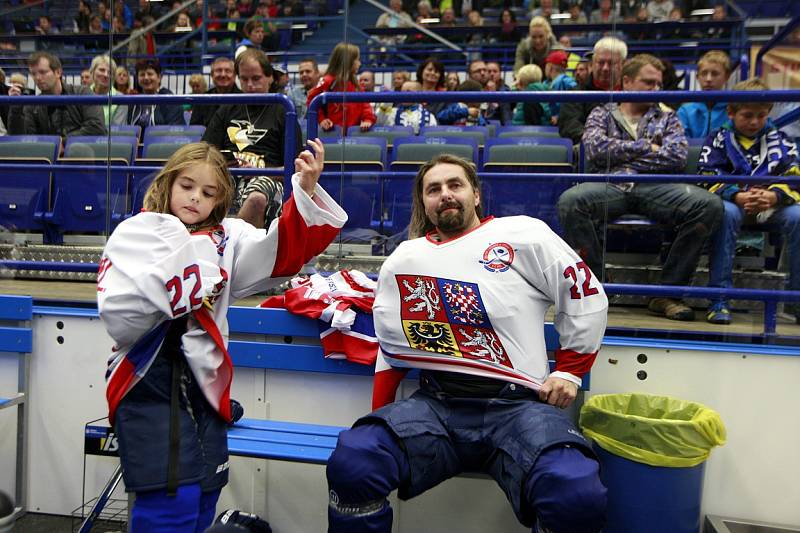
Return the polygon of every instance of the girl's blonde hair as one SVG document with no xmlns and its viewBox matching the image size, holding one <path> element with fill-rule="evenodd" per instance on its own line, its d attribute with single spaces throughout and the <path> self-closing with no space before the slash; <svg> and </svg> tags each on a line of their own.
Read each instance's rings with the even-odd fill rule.
<svg viewBox="0 0 800 533">
<path fill-rule="evenodd" d="M 544 29 L 546 36 L 548 40 L 552 38 L 553 34 L 551 26 L 548 21 L 544 17 L 540 16 L 535 16 L 530 20 L 529 27 L 529 31 L 536 27 L 540 27 Z"/>
<path fill-rule="evenodd" d="M 333 75 L 337 81 L 344 84 L 348 81 L 357 86 L 357 82 L 352 67 L 354 63 L 360 56 L 360 52 L 358 47 L 352 44 L 342 42 L 336 45 L 330 57 L 325 75 Z M 336 91 L 344 91 L 346 87 L 337 87 Z"/>
<path fill-rule="evenodd" d="M 208 164 L 217 179 L 217 203 L 208 218 L 197 226 L 201 228 L 212 227 L 220 223 L 224 219 L 231 207 L 233 200 L 233 182 L 224 157 L 216 147 L 206 142 L 197 142 L 185 145 L 180 148 L 171 156 L 162 169 L 153 180 L 146 192 L 143 204 L 145 210 L 158 213 L 170 214 L 171 189 L 176 179 L 183 171 L 192 166 L 204 163 Z"/>
</svg>

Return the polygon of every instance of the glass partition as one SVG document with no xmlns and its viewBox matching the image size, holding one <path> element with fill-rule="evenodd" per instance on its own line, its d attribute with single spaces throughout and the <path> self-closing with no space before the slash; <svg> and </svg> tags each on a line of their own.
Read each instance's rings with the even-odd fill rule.
<svg viewBox="0 0 800 533">
<path fill-rule="evenodd" d="M 11 4 L 3 6 L 2 63 L 11 92 L 40 93 L 56 70 L 28 66 L 34 52 L 49 52 L 60 61 L 63 87 L 83 85 L 95 96 L 226 93 L 229 86 L 247 93 L 285 93 L 296 109 L 298 144 L 316 130 L 327 148 L 323 185 L 351 216 L 320 270 L 355 267 L 373 270 L 406 237 L 411 214 L 411 184 L 418 167 L 442 150 L 472 159 L 481 174 L 484 213 L 495 216 L 527 215 L 540 218 L 580 253 L 596 278 L 605 280 L 612 304 L 609 331 L 627 335 L 790 342 L 800 333 L 793 310 L 776 292 L 793 287 L 791 241 L 783 215 L 793 213 L 797 183 L 776 180 L 757 169 L 762 181 L 748 176 L 771 157 L 795 158 L 797 96 L 790 94 L 773 103 L 758 90 L 752 99 L 736 100 L 730 93 L 708 96 L 754 76 L 759 63 L 770 90 L 797 90 L 797 31 L 789 29 L 762 55 L 745 34 L 743 14 L 715 6 L 656 13 L 631 2 L 488 2 L 478 11 L 465 3 L 361 0 L 300 2 L 214 1 L 159 2 L 110 0 L 106 2 Z M 140 209 L 149 181 L 177 147 L 206 137 L 224 150 L 239 183 L 252 180 L 255 172 L 236 173 L 238 168 L 261 165 L 276 184 L 291 158 L 270 141 L 254 160 L 238 153 L 269 139 L 291 144 L 286 125 L 264 126 L 270 102 L 234 103 L 242 113 L 217 122 L 214 135 L 206 131 L 220 104 L 192 101 L 76 103 L 41 108 L 73 120 L 72 131 L 41 130 L 6 118 L 24 115 L 21 105 L 0 108 L 7 134 L 2 150 L 3 291 L 10 292 L 21 278 L 92 280 L 92 268 L 49 264 L 72 260 L 95 264 L 109 231 Z M 233 62 L 234 55 L 257 47 L 266 52 L 273 72 L 267 83 L 244 83 Z M 735 129 L 736 112 L 764 108 L 782 132 L 754 138 Z M 307 106 L 317 86 L 339 95 Z M 712 135 L 717 129 L 737 149 L 721 150 Z M 764 290 L 768 293 L 724 293 L 705 288 Z M 625 99 L 630 91 L 671 93 Z M 596 98 L 575 95 L 574 88 L 598 93 Z M 480 93 L 469 102 L 460 92 Z M 101 130 L 91 129 L 99 116 Z"/>
</svg>

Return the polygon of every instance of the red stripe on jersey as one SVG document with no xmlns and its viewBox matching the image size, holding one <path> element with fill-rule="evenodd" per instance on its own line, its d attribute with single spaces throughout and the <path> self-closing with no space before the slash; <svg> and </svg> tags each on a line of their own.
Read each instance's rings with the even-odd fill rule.
<svg viewBox="0 0 800 533">
<path fill-rule="evenodd" d="M 555 351 L 555 358 L 556 360 L 555 371 L 566 372 L 582 378 L 585 374 L 589 372 L 594 362 L 598 352 L 585 354 L 570 350 L 560 348 Z"/>
<path fill-rule="evenodd" d="M 126 358 L 122 358 L 109 380 L 106 389 L 106 396 L 109 409 L 109 422 L 113 425 L 116 410 L 121 400 L 132 385 L 132 382 L 136 376 L 134 364 Z"/>
<path fill-rule="evenodd" d="M 219 399 L 218 412 L 223 419 L 227 422 L 231 422 L 230 391 L 230 387 L 233 376 L 233 364 L 216 323 L 210 313 L 204 306 L 194 311 L 194 316 L 206 332 L 212 339 L 217 347 L 223 353 L 223 361 L 217 371 L 217 379 L 222 380 L 223 388 L 221 395 Z"/>
<path fill-rule="evenodd" d="M 339 229 L 329 225 L 314 225 L 309 227 L 298 210 L 292 194 L 283 206 L 283 210 L 278 222 L 278 229 L 279 235 L 276 262 L 270 277 L 285 277 L 294 275 L 311 259 L 323 251 L 338 234 Z"/>
<path fill-rule="evenodd" d="M 394 402 L 398 386 L 409 370 L 405 369 L 390 368 L 376 373 L 374 377 L 373 385 L 372 406 L 372 410 L 374 410 Z"/>
</svg>

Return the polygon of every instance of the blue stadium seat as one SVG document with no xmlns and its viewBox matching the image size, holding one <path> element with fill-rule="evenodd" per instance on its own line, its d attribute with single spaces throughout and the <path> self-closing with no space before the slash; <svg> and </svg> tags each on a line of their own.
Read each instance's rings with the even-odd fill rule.
<svg viewBox="0 0 800 533">
<path fill-rule="evenodd" d="M 489 139 L 484 148 L 481 164 L 481 170 L 497 172 L 573 172 L 573 148 L 571 140 L 551 137 L 516 137 L 514 138 L 503 138 Z"/>
<path fill-rule="evenodd" d="M 128 211 L 128 169 L 106 171 L 105 165 L 128 167 L 135 162 L 137 141 L 133 136 L 124 136 L 112 137 L 110 144 L 105 136 L 75 136 L 67 139 L 64 157 L 58 162 L 68 165 L 98 165 L 102 167 L 95 170 L 61 169 L 53 173 L 53 197 L 52 210 L 45 215 L 45 220 L 51 225 L 56 227 L 60 234 L 69 233 L 105 233 L 107 229 L 112 229 L 124 216 Z"/>
<path fill-rule="evenodd" d="M 394 171 L 408 170 L 415 171 L 423 164 L 433 157 L 442 153 L 450 153 L 471 160 L 477 164 L 478 158 L 478 139 L 469 137 L 439 136 L 431 137 L 402 137 L 394 139 L 394 147 L 390 160 L 390 169 Z"/>
<path fill-rule="evenodd" d="M 110 131 L 112 136 L 123 136 L 127 135 L 134 136 L 138 139 L 142 138 L 141 137 L 141 126 L 137 125 L 110 125 Z"/>
<path fill-rule="evenodd" d="M 196 141 L 196 138 L 185 136 L 152 136 L 145 139 L 142 152 L 142 158 L 149 160 L 157 160 L 164 161 L 170 158 L 174 152 L 182 146 Z M 154 162 L 148 162 L 150 165 Z"/>
<path fill-rule="evenodd" d="M 205 126 L 201 125 L 153 125 L 145 128 L 143 142 L 147 142 L 150 137 L 162 137 L 167 136 L 190 137 L 195 141 L 199 141 L 202 137 L 205 131 Z"/>
<path fill-rule="evenodd" d="M 52 164 L 56 160 L 61 144 L 61 138 L 57 136 L 22 135 L 24 136 L 0 136 L 0 163 L 30 165 L 24 170 L 2 170 L 3 179 L 0 185 L 0 225 L 10 231 L 26 231 L 41 232 L 45 231 L 44 216 L 49 207 L 51 173 L 49 169 L 36 169 L 38 165 Z"/>
<path fill-rule="evenodd" d="M 325 139 L 325 164 L 326 170 L 365 171 L 371 170 L 380 171 L 385 169 L 387 162 L 387 141 L 383 137 L 355 136 L 335 139 Z"/>
<path fill-rule="evenodd" d="M 423 126 L 420 130 L 420 135 L 425 137 L 432 136 L 436 137 L 441 136 L 475 138 L 480 146 L 484 145 L 487 139 L 491 137 L 490 129 L 486 126 L 468 126 L 446 125 L 438 125 L 436 126 Z"/>
<path fill-rule="evenodd" d="M 559 137 L 558 127 L 554 126 L 522 125 L 508 125 L 499 127 L 496 132 L 496 136 L 499 138 L 510 138 L 534 136 L 537 137 Z"/>
</svg>

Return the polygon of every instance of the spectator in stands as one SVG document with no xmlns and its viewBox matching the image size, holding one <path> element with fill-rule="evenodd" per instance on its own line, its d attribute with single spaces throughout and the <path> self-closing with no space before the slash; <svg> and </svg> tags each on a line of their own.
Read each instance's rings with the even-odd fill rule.
<svg viewBox="0 0 800 533">
<path fill-rule="evenodd" d="M 401 91 L 403 85 L 406 81 L 410 81 L 410 73 L 405 70 L 399 70 L 392 73 L 392 91 Z"/>
<path fill-rule="evenodd" d="M 41 15 L 38 20 L 38 24 L 35 29 L 36 33 L 39 35 L 55 35 L 60 33 L 57 27 L 52 26 L 52 21 L 49 16 L 45 15 Z"/>
<path fill-rule="evenodd" d="M 242 93 L 235 83 L 235 78 L 234 61 L 228 57 L 220 56 L 215 59 L 211 66 L 211 79 L 213 87 L 207 90 L 205 94 L 229 94 Z M 193 106 L 190 124 L 208 126 L 214 114 L 221 104 L 208 104 L 206 105 L 197 105 Z"/>
<path fill-rule="evenodd" d="M 473 46 L 481 46 L 487 39 L 483 29 L 478 29 L 484 27 L 484 20 L 480 13 L 477 9 L 473 9 L 468 12 L 466 19 L 466 25 L 471 29 L 467 30 L 470 34 L 469 38 L 466 41 L 467 44 Z M 472 57 L 480 57 L 480 52 L 472 53 Z"/>
<path fill-rule="evenodd" d="M 302 121 L 305 120 L 307 110 L 308 94 L 310 90 L 317 86 L 321 77 L 317 62 L 312 58 L 305 58 L 300 60 L 298 67 L 298 75 L 300 83 L 291 86 L 287 94 L 295 104 L 298 120 Z"/>
<path fill-rule="evenodd" d="M 21 73 L 17 72 L 10 75 L 9 80 L 9 86 L 16 85 L 19 89 L 22 95 L 30 95 L 34 94 L 34 91 L 28 88 L 28 80 L 26 76 Z"/>
<path fill-rule="evenodd" d="M 120 94 L 111 86 L 112 72 L 115 72 L 117 67 L 115 62 L 107 55 L 100 55 L 93 58 L 89 72 L 91 80 L 90 90 L 96 95 L 106 95 L 110 93 L 112 97 Z M 126 124 L 128 107 L 114 103 L 102 106 L 104 122 L 107 129 L 110 125 L 119 125 Z"/>
<path fill-rule="evenodd" d="M 437 92 L 445 90 L 444 85 L 446 74 L 443 63 L 434 58 L 428 58 L 417 67 L 416 79 L 422 86 L 422 91 L 429 92 Z M 446 102 L 433 102 L 424 104 L 432 114 L 436 115 L 446 106 Z"/>
<path fill-rule="evenodd" d="M 637 13 L 642 6 L 647 7 L 643 0 L 622 0 L 618 2 L 619 8 L 619 13 L 624 22 L 628 23 L 632 23 L 636 22 Z"/>
<path fill-rule="evenodd" d="M 548 104 L 543 102 L 518 102 L 514 110 L 512 121 L 512 125 L 540 125 L 544 124 L 549 125 L 549 120 L 542 119 L 549 116 L 549 108 L 545 109 Z M 542 70 L 535 64 L 524 65 L 517 73 L 516 78 L 516 90 L 521 91 L 542 91 L 547 90 L 546 84 L 542 83 L 543 75 Z"/>
<path fill-rule="evenodd" d="M 452 8 L 447 8 L 441 11 L 440 21 L 437 26 L 442 27 L 453 27 L 457 26 L 455 12 Z M 458 41 L 463 40 L 458 37 L 459 36 L 451 35 L 448 38 L 452 41 Z"/>
<path fill-rule="evenodd" d="M 410 15 L 403 10 L 402 0 L 389 0 L 389 7 L 392 12 L 382 12 L 374 25 L 379 28 L 404 28 L 411 27 L 412 20 Z M 380 35 L 379 40 L 383 45 L 392 47 L 404 42 L 406 39 L 406 34 L 398 34 L 394 35 Z"/>
<path fill-rule="evenodd" d="M 653 22 L 658 22 L 667 20 L 670 12 L 673 9 L 674 5 L 672 0 L 649 0 L 647 4 L 648 19 Z"/>
<path fill-rule="evenodd" d="M 598 9 L 591 11 L 589 19 L 589 23 L 594 24 L 610 24 L 620 22 L 616 12 L 613 8 L 611 0 L 599 0 L 599 5 Z"/>
<path fill-rule="evenodd" d="M 544 61 L 548 54 L 553 50 L 562 48 L 553 35 L 552 30 L 548 21 L 541 17 L 533 17 L 529 24 L 529 36 L 521 40 L 516 49 L 514 69 L 515 74 L 523 65 L 532 63 L 537 64 L 540 68 L 544 69 Z"/>
<path fill-rule="evenodd" d="M 323 92 L 358 92 L 355 76 L 361 66 L 359 50 L 357 46 L 347 43 L 339 43 L 334 49 L 329 60 L 327 68 L 321 82 L 308 92 L 308 104 L 317 95 Z M 358 124 L 363 132 L 369 130 L 375 122 L 375 115 L 369 103 L 347 103 L 331 102 L 319 108 L 318 117 L 320 127 L 325 131 L 330 131 L 335 126 L 340 126 L 345 129 Z"/>
<path fill-rule="evenodd" d="M 178 104 L 149 104 L 145 105 L 134 105 L 129 107 L 128 116 L 128 124 L 141 126 L 142 130 L 152 125 L 179 125 L 184 123 L 182 107 Z M 161 87 L 161 66 L 157 58 L 137 60 L 135 71 L 140 90 L 140 94 L 149 95 L 159 94 L 163 95 L 174 94 L 169 89 Z"/>
<path fill-rule="evenodd" d="M 419 134 L 421 126 L 438 125 L 434 115 L 420 103 L 401 103 L 386 109 L 382 108 L 377 115 L 377 124 L 381 125 L 396 126 L 411 126 L 414 130 L 415 135 Z M 421 90 L 421 83 L 414 81 L 408 81 L 403 84 L 402 92 L 417 92 Z"/>
<path fill-rule="evenodd" d="M 662 268 L 661 283 L 668 285 L 690 285 L 706 240 L 716 229 L 722 214 L 722 205 L 718 198 L 702 188 L 690 184 L 616 183 L 582 183 L 567 190 L 558 201 L 559 218 L 568 241 L 579 253 L 593 272 L 602 277 L 604 272 L 603 252 L 598 235 L 605 224 L 627 213 L 636 213 L 675 227 L 677 233 Z M 657 103 L 622 102 L 605 104 L 594 109 L 588 117 L 583 137 L 587 161 L 592 171 L 623 174 L 654 173 L 680 173 L 685 168 L 688 144 L 681 125 L 673 111 L 663 111 Z M 648 54 L 640 54 L 628 60 L 623 68 L 623 91 L 658 91 L 661 85 L 663 66 L 660 60 Z M 649 310 L 672 320 L 694 320 L 694 311 L 680 300 L 660 297 L 651 299 L 648 305 Z"/>
<path fill-rule="evenodd" d="M 289 79 L 288 72 L 282 67 L 278 65 L 273 65 L 273 82 L 270 87 L 269 92 L 279 94 L 286 94 L 286 89 L 289 83 Z"/>
<path fill-rule="evenodd" d="M 253 48 L 261 50 L 265 35 L 264 25 L 262 19 L 253 17 L 247 20 L 243 29 L 244 36 L 243 40 L 238 43 L 235 53 L 235 58 L 238 58 L 239 55 L 249 48 Z"/>
<path fill-rule="evenodd" d="M 92 14 L 90 17 L 89 25 L 88 29 L 88 33 L 93 34 L 99 34 L 103 33 L 104 29 L 103 30 L 102 22 L 100 16 L 96 14 Z"/>
<path fill-rule="evenodd" d="M 485 116 L 487 120 L 499 120 L 502 125 L 511 125 L 513 114 L 513 107 L 511 103 L 507 102 L 489 102 L 486 111 Z M 504 83 L 502 73 L 499 62 L 486 62 L 487 82 L 484 87 L 484 90 L 495 90 L 501 92 L 509 91 L 511 89 Z"/>
<path fill-rule="evenodd" d="M 226 104 L 218 108 L 204 133 L 203 140 L 215 145 L 227 155 L 232 166 L 251 168 L 268 168 L 281 167 L 292 162 L 284 160 L 284 150 L 286 123 L 285 109 L 279 104 Z M 249 176 L 237 177 L 237 191 L 235 205 L 239 217 L 258 228 L 268 227 L 271 221 L 279 215 L 283 199 L 284 185 L 280 176 Z M 273 81 L 273 68 L 264 52 L 250 48 L 235 59 L 235 71 L 243 92 L 250 94 L 267 94 Z M 293 152 L 297 155 L 301 150 L 301 140 L 298 134 Z"/>
<path fill-rule="evenodd" d="M 280 38 L 277 27 L 271 20 L 277 17 L 277 7 L 270 1 L 261 0 L 256 9 L 254 17 L 261 18 L 264 31 L 264 37 L 262 43 L 262 49 L 269 51 L 278 50 L 280 43 Z M 274 10 L 275 15 L 272 14 Z"/>
<path fill-rule="evenodd" d="M 682 105 L 678 110 L 678 115 L 688 138 L 704 138 L 722 126 L 724 122 L 728 120 L 728 110 L 725 102 L 690 102 Z M 724 51 L 713 50 L 704 54 L 697 63 L 697 77 L 701 90 L 705 91 L 712 90 L 724 90 L 731 73 L 731 66 L 729 57 Z"/>
<path fill-rule="evenodd" d="M 89 87 L 92 83 L 92 75 L 89 69 L 83 69 L 80 74 L 80 85 L 85 87 Z"/>
<path fill-rule="evenodd" d="M 359 86 L 359 90 L 366 93 L 379 92 L 385 90 L 385 87 L 376 87 L 375 80 L 375 75 L 373 71 L 365 70 L 358 75 L 357 80 Z M 369 102 L 375 114 L 376 113 L 381 103 L 376 102 Z"/>
<path fill-rule="evenodd" d="M 417 13 L 415 19 L 417 23 L 422 23 L 426 20 L 431 19 L 435 16 L 434 15 L 431 4 L 428 0 L 421 0 L 417 5 Z"/>
<path fill-rule="evenodd" d="M 120 18 L 123 23 L 123 28 L 132 28 L 134 24 L 134 16 L 132 11 L 124 1 L 114 1 L 114 16 Z"/>
<path fill-rule="evenodd" d="M 457 72 L 448 72 L 446 76 L 445 87 L 447 91 L 453 91 L 457 90 L 458 86 L 460 85 L 461 81 Z"/>
<path fill-rule="evenodd" d="M 519 37 L 517 28 L 516 17 L 511 9 L 505 9 L 500 13 L 499 22 L 500 27 L 495 36 L 496 41 L 502 43 L 519 42 Z"/>
<path fill-rule="evenodd" d="M 130 77 L 128 72 L 126 68 L 122 66 L 118 66 L 115 71 L 114 85 L 114 89 L 121 94 L 130 94 L 132 90 L 130 86 Z"/>
<path fill-rule="evenodd" d="M 574 78 L 579 86 L 585 86 L 589 80 L 591 63 L 592 63 L 592 52 L 588 52 L 581 57 L 579 62 L 576 65 L 574 71 Z"/>
<path fill-rule="evenodd" d="M 101 19 L 102 26 L 104 31 L 110 31 L 112 27 L 112 11 L 108 8 L 108 4 L 103 0 L 97 2 L 97 12 Z"/>
<path fill-rule="evenodd" d="M 138 29 L 131 34 L 132 39 L 128 46 L 128 60 L 135 63 L 141 60 L 151 57 L 155 57 L 157 49 L 152 29 L 146 30 L 155 22 L 150 15 L 146 15 L 141 18 L 142 28 Z"/>
<path fill-rule="evenodd" d="M 560 13 L 559 8 L 554 6 L 554 0 L 540 0 L 539 6 L 531 11 L 531 17 L 542 17 L 546 19 L 550 21 L 551 15 Z"/>
<path fill-rule="evenodd" d="M 729 288 L 733 286 L 732 271 L 738 236 L 742 223 L 776 226 L 780 229 L 784 239 L 784 250 L 788 250 L 789 276 L 787 289 L 800 291 L 800 187 L 779 182 L 770 178 L 800 175 L 800 163 L 796 144 L 784 133 L 775 128 L 767 118 L 773 105 L 768 102 L 736 102 L 727 105 L 729 121 L 707 138 L 701 153 L 698 168 L 700 175 L 719 175 L 764 176 L 763 183 L 718 183 L 710 186 L 710 190 L 723 199 L 724 212 L 720 229 L 712 238 L 710 256 L 709 287 Z M 718 299 L 709 306 L 707 321 L 717 324 L 728 324 L 732 321 L 729 305 L 725 299 Z M 755 78 L 735 84 L 733 91 L 769 91 L 768 85 L 759 79 Z M 787 307 L 800 325 L 800 308 L 794 304 Z"/>
<path fill-rule="evenodd" d="M 588 22 L 585 12 L 582 10 L 581 6 L 578 2 L 574 1 L 570 1 L 568 4 L 568 11 L 570 18 L 562 20 L 561 24 L 587 24 Z M 575 35 L 583 35 L 581 32 Z"/>
<path fill-rule="evenodd" d="M 480 126 L 485 126 L 487 123 L 480 103 L 464 103 L 458 102 L 446 105 L 446 107 L 436 115 L 437 120 L 440 124 L 447 125 Z M 469 78 L 458 87 L 458 91 L 481 91 L 482 87 L 479 82 Z"/>
<path fill-rule="evenodd" d="M 570 51 L 572 48 L 572 38 L 568 35 L 564 34 L 559 37 L 559 42 L 562 46 L 568 57 L 567 62 L 567 69 L 569 72 L 573 72 L 578 64 L 581 60 L 581 56 L 576 53 Z"/>
<path fill-rule="evenodd" d="M 74 31 L 77 33 L 89 33 L 89 26 L 92 13 L 91 7 L 88 0 L 79 0 L 78 7 L 78 12 L 74 19 Z"/>
<path fill-rule="evenodd" d="M 189 76 L 188 84 L 191 90 L 191 94 L 201 94 L 206 93 L 208 89 L 206 80 L 203 74 L 196 73 Z"/>
<path fill-rule="evenodd" d="M 241 17 L 246 19 L 252 17 L 255 11 L 255 6 L 251 0 L 237 0 L 236 5 L 237 9 Z"/>
<path fill-rule="evenodd" d="M 627 44 L 615 37 L 604 37 L 595 43 L 592 53 L 592 62 L 590 74 L 584 85 L 579 86 L 578 90 L 591 91 L 620 90 L 622 64 L 627 55 Z M 562 104 L 559 116 L 559 133 L 561 137 L 570 138 L 576 144 L 580 143 L 586 120 L 592 110 L 603 103 L 602 100 L 595 102 L 568 102 Z"/>
<path fill-rule="evenodd" d="M 468 69 L 468 78 L 473 80 L 479 83 L 483 88 L 485 85 L 489 78 L 488 76 L 486 64 L 483 60 L 474 60 L 469 62 Z"/>
<path fill-rule="evenodd" d="M 160 2 L 152 2 L 149 0 L 139 0 L 136 16 L 142 20 L 146 17 L 150 17 L 153 20 L 158 20 L 165 12 Z"/>
<path fill-rule="evenodd" d="M 184 12 L 180 12 L 176 18 L 174 26 L 168 31 L 175 32 L 190 32 L 194 29 L 189 15 L 186 11 L 182 11 Z"/>
<path fill-rule="evenodd" d="M 730 37 L 731 28 L 727 27 L 722 27 L 711 24 L 705 32 L 705 37 L 711 39 L 726 39 Z M 713 9 L 714 10 L 711 16 L 711 21 L 716 22 L 727 20 L 726 8 L 724 4 L 716 4 Z"/>
<path fill-rule="evenodd" d="M 567 53 L 562 50 L 557 50 L 550 53 L 545 61 L 545 69 L 544 73 L 548 83 L 548 90 L 555 91 L 565 91 L 577 89 L 577 82 L 570 76 L 566 72 L 568 57 Z M 549 107 L 551 118 L 551 123 L 555 126 L 558 122 L 558 118 L 560 110 L 560 103 L 556 102 L 549 102 Z"/>
<path fill-rule="evenodd" d="M 51 106 L 40 104 L 22 106 L 16 105 L 10 106 L 7 127 L 9 134 L 15 135 L 26 134 L 59 135 L 63 138 L 76 135 L 102 135 L 106 133 L 100 106 L 67 104 L 62 106 Z M 47 52 L 35 52 L 29 56 L 28 63 L 30 74 L 42 95 L 90 95 L 88 87 L 67 85 L 62 77 L 63 72 L 61 62 L 57 57 Z M 18 96 L 23 94 L 22 87 L 13 82 L 8 91 L 8 96 Z"/>
</svg>

